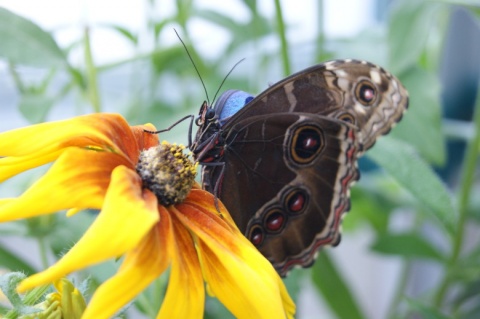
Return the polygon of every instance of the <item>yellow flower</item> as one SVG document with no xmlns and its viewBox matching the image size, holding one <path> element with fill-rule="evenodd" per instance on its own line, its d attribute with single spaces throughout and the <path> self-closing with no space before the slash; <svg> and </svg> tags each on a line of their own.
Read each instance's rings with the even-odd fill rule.
<svg viewBox="0 0 480 319">
<path fill-rule="evenodd" d="M 204 309 L 205 281 L 209 292 L 215 296 L 238 318 L 292 318 L 295 308 L 282 282 L 270 264 L 237 229 L 225 208 L 219 203 L 218 213 L 213 195 L 194 186 L 181 203 L 161 204 L 158 198 L 146 185 L 139 174 L 143 168 L 137 166 L 141 151 L 158 146 L 158 137 L 143 131 L 156 129 L 151 125 L 131 126 L 120 116 L 115 114 L 94 114 L 63 121 L 40 124 L 0 134 L 0 182 L 26 170 L 54 161 L 49 171 L 18 198 L 0 199 L 0 222 L 48 214 L 67 209 L 70 216 L 83 209 L 91 208 L 101 210 L 97 218 L 79 241 L 53 266 L 24 280 L 18 288 L 21 292 L 36 286 L 53 282 L 70 273 L 111 258 L 124 257 L 118 272 L 99 287 L 93 296 L 82 318 L 109 318 L 141 292 L 170 266 L 170 279 L 165 298 L 157 318 L 202 318 Z M 173 153 L 178 153 L 178 147 L 172 145 Z M 186 166 L 186 174 L 193 168 Z"/>
</svg>

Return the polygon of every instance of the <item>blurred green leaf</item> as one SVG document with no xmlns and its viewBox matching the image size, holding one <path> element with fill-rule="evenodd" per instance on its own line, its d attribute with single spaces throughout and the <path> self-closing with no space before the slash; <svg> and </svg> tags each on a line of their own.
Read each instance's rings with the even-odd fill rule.
<svg viewBox="0 0 480 319">
<path fill-rule="evenodd" d="M 25 94 L 21 95 L 18 107 L 23 116 L 32 124 L 37 123 L 44 121 L 49 111 L 52 107 L 54 105 L 55 99 L 46 95 L 30 93 Z"/>
<path fill-rule="evenodd" d="M 103 24 L 104 27 L 111 29 L 115 31 L 126 39 L 130 41 L 135 47 L 138 43 L 138 35 L 126 28 L 120 25 L 114 24 Z"/>
<path fill-rule="evenodd" d="M 255 12 L 257 9 L 257 1 L 255 0 L 242 0 L 243 3 L 248 7 L 251 12 Z"/>
<path fill-rule="evenodd" d="M 476 299 L 480 298 L 480 281 L 477 276 L 477 279 L 472 282 L 468 283 L 465 288 L 456 295 L 454 299 L 454 305 L 455 303 L 458 307 L 462 304 L 466 302 L 470 299 Z M 480 305 L 480 301 L 476 303 Z"/>
<path fill-rule="evenodd" d="M 176 19 L 183 29 L 185 29 L 187 22 L 191 17 L 193 12 L 195 11 L 193 5 L 194 1 L 192 0 L 175 0 L 177 12 L 176 13 Z"/>
<path fill-rule="evenodd" d="M 183 46 L 179 45 L 175 45 L 177 46 L 170 47 L 160 50 L 153 52 L 151 56 L 151 60 L 153 64 L 154 70 L 160 74 L 166 74 L 167 72 L 184 73 L 188 71 L 193 75 L 194 69 Z M 189 52 L 195 64 L 199 70 L 200 74 L 203 74 L 206 69 L 202 60 L 194 48 L 190 46 L 187 46 Z"/>
<path fill-rule="evenodd" d="M 452 317 L 450 317 L 445 315 L 440 312 L 439 310 L 432 306 L 426 305 L 417 300 L 411 299 L 412 298 L 407 298 L 407 303 L 412 310 L 413 310 L 421 316 L 418 318 L 427 319 L 448 319 Z"/>
<path fill-rule="evenodd" d="M 412 147 L 405 143 L 390 137 L 385 137 L 378 140 L 375 146 L 366 155 L 382 167 L 404 187 L 420 202 L 427 207 L 446 230 L 452 234 L 455 228 L 454 226 L 458 217 L 456 211 L 453 206 L 451 196 L 443 183 L 433 171 L 416 153 Z"/>
<path fill-rule="evenodd" d="M 312 269 L 312 280 L 315 286 L 327 302 L 333 312 L 340 318 L 357 319 L 366 318 L 362 313 L 352 293 L 345 282 L 340 273 L 327 252 L 325 250 L 320 252 L 318 257 Z"/>
<path fill-rule="evenodd" d="M 434 0 L 441 3 L 444 3 L 454 5 L 460 5 L 475 8 L 480 8 L 480 2 L 477 0 Z"/>
<path fill-rule="evenodd" d="M 430 243 L 427 240 L 415 233 L 404 233 L 402 234 L 382 234 L 377 237 L 375 243 L 372 244 L 371 249 L 377 252 L 385 254 L 402 256 L 408 258 L 431 259 L 443 262 L 446 258 Z"/>
<path fill-rule="evenodd" d="M 13 272 L 0 275 L 0 289 L 14 307 L 22 308 L 23 304 L 22 300 L 20 296 L 16 290 L 16 286 L 24 279 L 26 278 L 26 275 L 21 272 Z"/>
<path fill-rule="evenodd" d="M 284 283 L 292 299 L 296 302 L 298 298 L 298 296 L 302 290 L 305 277 L 310 275 L 309 272 L 304 269 L 296 268 L 295 268 L 291 270 L 286 278 L 283 278 Z"/>
<path fill-rule="evenodd" d="M 205 311 L 204 318 L 202 319 L 216 319 L 220 318 L 225 319 L 231 319 L 235 318 L 231 313 L 217 298 L 208 296 L 207 297 L 205 301 Z"/>
<path fill-rule="evenodd" d="M 434 3 L 430 1 L 416 0 L 403 0 L 396 2 L 391 12 L 388 29 L 389 58 L 393 73 L 398 73 L 410 67 L 415 65 L 420 56 L 435 20 L 437 16 L 438 11 L 441 7 L 438 3 Z"/>
<path fill-rule="evenodd" d="M 221 58 L 226 58 L 247 43 L 251 43 L 260 38 L 270 34 L 274 31 L 273 27 L 269 21 L 262 17 L 254 14 L 249 22 L 244 23 L 240 23 L 236 21 L 229 16 L 227 16 L 212 10 L 198 10 L 195 15 L 226 30 L 233 35 L 231 40 L 225 51 Z M 279 57 L 277 53 L 277 58 Z"/>
<path fill-rule="evenodd" d="M 80 239 L 96 217 L 96 213 L 91 210 L 86 210 L 78 213 L 71 217 L 67 217 L 63 214 L 55 214 L 56 220 L 48 235 L 48 240 L 50 247 L 56 256 L 61 256 L 65 253 L 66 245 L 69 248 Z"/>
<path fill-rule="evenodd" d="M 411 68 L 400 76 L 402 82 L 409 92 L 409 107 L 401 122 L 392 130 L 392 135 L 405 141 L 414 146 L 421 155 L 428 161 L 437 165 L 442 165 L 445 161 L 446 156 L 444 135 L 442 131 L 441 122 L 440 85 L 437 75 L 428 72 L 417 68 Z"/>
<path fill-rule="evenodd" d="M 0 264 L 1 268 L 5 268 L 14 271 L 19 271 L 25 274 L 30 275 L 35 273 L 36 271 L 33 266 L 32 266 L 27 262 L 6 248 L 0 245 Z"/>
<path fill-rule="evenodd" d="M 363 222 L 368 222 L 376 232 L 383 233 L 388 229 L 389 215 L 388 213 L 395 207 L 390 201 L 370 191 L 371 190 L 358 187 L 353 187 L 351 191 L 351 197 L 352 209 L 345 216 L 342 225 L 343 230 L 348 232 L 356 228 Z"/>
<path fill-rule="evenodd" d="M 171 23 L 172 23 L 172 19 L 170 18 L 162 19 L 162 20 L 158 22 L 153 22 L 153 32 L 156 40 L 158 41 L 159 37 L 159 36 L 165 27 L 166 26 Z"/>
<path fill-rule="evenodd" d="M 477 300 L 467 310 L 461 312 L 461 313 L 459 316 L 459 318 L 466 319 L 476 319 L 480 318 L 480 300 Z"/>
<path fill-rule="evenodd" d="M 17 15 L 6 9 L 0 7 L 0 56 L 5 58 L 13 63 L 41 67 L 58 67 L 67 65 L 66 57 L 51 35 L 29 20 Z"/>
</svg>

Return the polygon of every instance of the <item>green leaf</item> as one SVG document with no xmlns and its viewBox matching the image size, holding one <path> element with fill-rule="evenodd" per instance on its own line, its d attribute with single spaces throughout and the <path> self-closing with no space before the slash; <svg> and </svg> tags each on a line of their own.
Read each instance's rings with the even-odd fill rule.
<svg viewBox="0 0 480 319">
<path fill-rule="evenodd" d="M 16 291 L 16 287 L 22 280 L 26 278 L 25 274 L 18 272 L 14 272 L 0 275 L 0 289 L 14 307 L 19 308 L 23 307 L 23 303 L 21 298 Z"/>
<path fill-rule="evenodd" d="M 416 258 L 431 259 L 441 261 L 445 260 L 444 256 L 430 243 L 422 237 L 414 233 L 407 233 L 403 234 L 385 234 L 377 236 L 376 242 L 371 247 L 372 250 L 380 253 L 392 255 L 397 255 L 409 258 Z"/>
<path fill-rule="evenodd" d="M 437 2 L 449 4 L 454 5 L 460 5 L 475 8 L 480 8 L 480 2 L 477 0 L 436 0 Z"/>
<path fill-rule="evenodd" d="M 408 298 L 407 297 L 407 302 L 410 308 L 415 311 L 415 312 L 420 314 L 419 318 L 426 319 L 448 319 L 451 318 L 443 314 L 437 309 L 431 306 L 423 304 L 419 301 Z"/>
<path fill-rule="evenodd" d="M 438 9 L 442 7 L 437 3 L 426 1 L 410 0 L 396 1 L 396 5 L 393 9 L 389 21 L 388 33 L 389 47 L 389 58 L 393 73 L 398 73 L 416 64 L 425 46 L 427 39 L 437 17 Z"/>
<path fill-rule="evenodd" d="M 17 15 L 10 11 L 0 7 L 0 57 L 4 57 L 14 64 L 21 64 L 39 67 L 48 67 L 67 66 L 66 58 L 63 52 L 58 46 L 51 35 L 29 20 Z"/>
<path fill-rule="evenodd" d="M 465 285 L 461 291 L 456 295 L 452 302 L 457 308 L 460 308 L 463 303 L 470 302 L 472 305 L 472 300 L 476 300 L 475 304 L 477 304 L 480 306 L 479 300 L 480 296 L 480 280 L 477 279 L 479 278 L 477 275 L 476 280 Z"/>
<path fill-rule="evenodd" d="M 473 304 L 473 306 L 459 315 L 459 318 L 466 319 L 476 319 L 480 318 L 480 303 L 477 297 L 477 301 Z"/>
<path fill-rule="evenodd" d="M 296 268 L 290 271 L 287 277 L 283 279 L 285 285 L 289 294 L 295 303 L 297 301 L 299 293 L 302 291 L 303 284 L 305 277 L 309 276 L 309 272 L 304 269 L 300 269 Z"/>
<path fill-rule="evenodd" d="M 124 27 L 116 24 L 103 24 L 104 27 L 111 29 L 117 32 L 121 35 L 126 39 L 130 41 L 133 45 L 137 45 L 138 43 L 138 35 L 137 35 L 131 31 Z"/>
<path fill-rule="evenodd" d="M 426 206 L 443 227 L 453 234 L 455 225 L 457 218 L 457 212 L 453 206 L 451 196 L 442 182 L 429 166 L 418 156 L 413 148 L 407 144 L 391 137 L 385 137 L 377 141 L 376 145 L 366 155 L 382 167 L 416 198 L 419 202 Z"/>
<path fill-rule="evenodd" d="M 446 156 L 444 136 L 442 131 L 441 118 L 440 91 L 440 85 L 437 75 L 417 68 L 412 68 L 398 77 L 402 82 L 409 92 L 410 102 L 409 108 L 402 120 L 393 130 L 392 135 L 405 141 L 414 146 L 422 156 L 428 161 L 437 165 L 442 165 L 445 161 Z"/>
<path fill-rule="evenodd" d="M 230 56 L 237 48 L 244 49 L 243 45 L 247 43 L 251 43 L 260 38 L 271 34 L 274 30 L 270 22 L 262 16 L 256 15 L 252 16 L 252 20 L 245 23 L 240 23 L 236 21 L 229 16 L 224 15 L 218 12 L 211 10 L 196 10 L 195 15 L 224 29 L 234 35 L 227 48 L 222 56 L 226 58 Z M 258 52 L 258 54 L 266 52 Z"/>
<path fill-rule="evenodd" d="M 390 215 L 388 214 L 395 206 L 392 202 L 368 189 L 359 187 L 360 185 L 351 189 L 351 201 L 352 205 L 351 210 L 346 214 L 342 224 L 343 231 L 351 231 L 361 225 L 362 223 L 367 222 L 376 232 L 383 233 L 388 229 L 389 219 Z M 364 177 L 362 181 L 366 181 Z"/>
<path fill-rule="evenodd" d="M 20 271 L 25 274 L 29 275 L 35 273 L 36 271 L 33 266 L 32 266 L 21 258 L 16 255 L 6 248 L 0 245 L 0 268 L 6 268 L 13 271 Z"/>
<path fill-rule="evenodd" d="M 326 251 L 321 251 L 312 269 L 312 280 L 315 286 L 322 295 L 338 318 L 344 318 L 355 319 L 366 318 L 362 313 L 350 290 L 338 271 L 338 269 L 330 258 Z"/>
<path fill-rule="evenodd" d="M 26 93 L 21 96 L 19 104 L 19 109 L 23 116 L 31 123 L 38 123 L 44 121 L 49 111 L 52 107 L 54 105 L 55 99 L 51 97 L 45 95 L 30 93 Z"/>
</svg>

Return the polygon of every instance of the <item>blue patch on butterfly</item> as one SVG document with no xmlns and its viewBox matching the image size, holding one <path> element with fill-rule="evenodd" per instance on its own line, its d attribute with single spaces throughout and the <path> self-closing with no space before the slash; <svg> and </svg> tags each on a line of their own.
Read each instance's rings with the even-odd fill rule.
<svg viewBox="0 0 480 319">
<path fill-rule="evenodd" d="M 237 90 L 228 90 L 222 94 L 216 103 L 215 108 L 219 114 L 219 119 L 222 126 L 227 122 L 229 118 L 235 114 L 247 104 L 255 98 L 252 95 L 246 92 Z"/>
</svg>

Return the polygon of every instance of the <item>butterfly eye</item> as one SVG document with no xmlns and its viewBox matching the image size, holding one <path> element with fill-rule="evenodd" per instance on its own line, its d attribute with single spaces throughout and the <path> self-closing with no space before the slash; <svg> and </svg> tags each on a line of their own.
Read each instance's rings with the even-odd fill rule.
<svg viewBox="0 0 480 319">
<path fill-rule="evenodd" d="M 211 108 L 207 110 L 205 116 L 205 120 L 210 120 L 214 118 L 215 114 L 215 110 Z"/>
<path fill-rule="evenodd" d="M 357 100 L 364 105 L 367 106 L 373 105 L 375 101 L 377 96 L 377 91 L 375 86 L 370 82 L 366 80 L 361 80 L 357 85 L 355 91 L 355 95 Z"/>
<path fill-rule="evenodd" d="M 252 96 L 248 96 L 245 100 L 244 105 L 248 104 L 248 103 L 254 99 L 254 97 Z"/>
<path fill-rule="evenodd" d="M 347 123 L 354 124 L 356 123 L 355 119 L 353 115 L 349 113 L 344 113 L 339 116 L 338 115 L 338 119 Z"/>
</svg>

